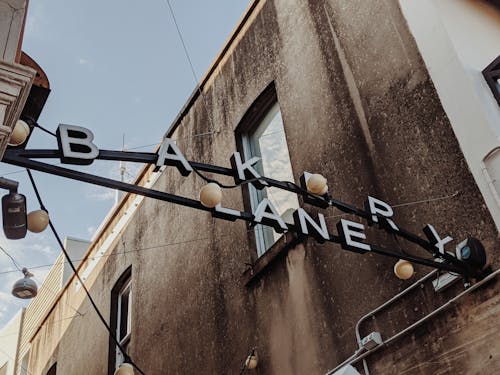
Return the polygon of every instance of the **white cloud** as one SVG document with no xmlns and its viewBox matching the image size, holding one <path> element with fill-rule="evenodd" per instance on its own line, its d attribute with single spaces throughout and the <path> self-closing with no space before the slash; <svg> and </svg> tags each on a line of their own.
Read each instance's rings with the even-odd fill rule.
<svg viewBox="0 0 500 375">
<path fill-rule="evenodd" d="M 94 188 L 89 191 L 87 191 L 86 196 L 88 199 L 98 201 L 107 201 L 114 200 L 116 195 L 115 190 L 110 189 L 106 188 Z"/>
<path fill-rule="evenodd" d="M 34 244 L 30 247 L 39 254 L 43 254 L 47 256 L 52 257 L 56 255 L 56 253 L 51 246 L 47 245 L 38 244 Z"/>
<path fill-rule="evenodd" d="M 43 4 L 39 2 L 30 2 L 27 15 L 24 33 L 24 37 L 31 38 L 36 38 L 41 39 L 45 34 L 46 20 L 47 18 L 45 14 L 46 12 L 45 8 Z"/>
<path fill-rule="evenodd" d="M 43 283 L 49 272 L 50 272 L 51 268 L 47 267 L 48 268 L 38 268 L 34 270 L 30 271 L 34 274 L 34 278 L 38 285 L 39 286 Z"/>
<path fill-rule="evenodd" d="M 95 226 L 90 226 L 88 227 L 87 228 L 87 232 L 89 236 L 90 237 L 92 238 L 95 233 L 97 229 Z"/>
<path fill-rule="evenodd" d="M 81 65 L 85 65 L 89 64 L 89 60 L 84 58 L 79 57 L 81 58 L 78 59 L 78 63 Z"/>
<path fill-rule="evenodd" d="M 0 291 L 0 301 L 5 302 L 9 301 L 11 298 L 11 296 L 5 292 L 4 291 Z M 0 306 L 0 308 L 5 308 L 4 306 Z"/>
</svg>

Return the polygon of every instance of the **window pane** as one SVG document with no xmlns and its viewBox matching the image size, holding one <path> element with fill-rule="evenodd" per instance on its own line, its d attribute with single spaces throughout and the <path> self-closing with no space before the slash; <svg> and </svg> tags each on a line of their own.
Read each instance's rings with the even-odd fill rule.
<svg viewBox="0 0 500 375">
<path fill-rule="evenodd" d="M 128 350 L 130 342 L 130 340 L 129 338 L 120 343 L 120 344 L 124 350 L 125 352 L 126 353 L 122 353 L 120 349 L 117 346 L 116 349 L 116 354 L 117 352 L 116 358 L 115 369 L 116 369 L 122 364 L 125 362 L 125 354 L 128 354 L 129 350 Z"/>
<path fill-rule="evenodd" d="M 289 153 L 286 141 L 282 118 L 277 102 L 270 110 L 261 122 L 247 136 L 247 148 L 245 156 L 247 160 L 255 155 L 262 159 L 255 167 L 258 172 L 262 175 L 270 178 L 282 181 L 294 181 L 291 165 Z M 292 212 L 299 207 L 297 195 L 274 187 L 266 188 L 260 191 L 251 186 L 250 187 L 252 210 L 255 210 L 259 202 L 264 198 L 269 199 L 286 222 L 292 222 Z M 271 228 L 266 226 L 258 225 L 255 229 L 258 256 L 260 256 L 268 249 L 272 246 L 281 235 L 277 233 Z"/>
<path fill-rule="evenodd" d="M 119 319 L 119 335 L 118 339 L 121 340 L 130 332 L 130 287 L 127 287 L 122 293 L 119 300 L 120 306 L 119 305 L 120 310 Z"/>
<path fill-rule="evenodd" d="M 56 375 L 57 371 L 57 363 L 55 363 L 49 370 L 47 373 L 47 375 Z"/>
<path fill-rule="evenodd" d="M 500 148 L 497 148 L 488 154 L 488 155 L 484 160 L 484 172 L 487 178 L 490 188 L 496 199 L 498 204 L 500 204 Z"/>
<path fill-rule="evenodd" d="M 28 375 L 29 356 L 29 354 L 27 352 L 23 358 L 21 366 L 21 375 Z"/>
</svg>

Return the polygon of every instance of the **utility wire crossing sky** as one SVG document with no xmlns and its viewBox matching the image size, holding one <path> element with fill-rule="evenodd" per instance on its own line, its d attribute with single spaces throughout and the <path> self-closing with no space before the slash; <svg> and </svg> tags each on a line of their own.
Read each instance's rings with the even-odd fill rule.
<svg viewBox="0 0 500 375">
<path fill-rule="evenodd" d="M 68 3 L 62 0 L 55 0 L 48 2 L 30 1 L 22 49 L 46 71 L 51 87 L 51 93 L 38 122 L 45 128 L 54 133 L 59 123 L 83 126 L 92 130 L 100 148 L 153 151 L 196 86 L 195 77 L 201 77 L 214 59 L 249 4 L 249 0 L 169 0 L 150 1 L 146 8 L 143 2 L 110 0 L 105 2 L 94 0 Z M 115 191 L 36 172 L 32 172 L 45 203 L 50 210 L 50 217 L 62 237 L 69 236 L 85 239 L 90 239 L 114 203 Z M 38 265 L 53 264 L 60 252 L 50 230 L 38 234 L 28 234 L 24 240 L 6 240 L 2 232 L 0 243 L 21 266 L 30 268 L 35 275 L 37 282 L 43 280 L 49 269 Z M 10 292 L 14 282 L 23 276 L 20 271 L 12 272 L 11 260 L 0 252 L 0 328 L 12 318 L 16 311 L 27 303 L 12 296 Z M 19 192 L 27 196 L 28 212 L 39 208 L 25 171 L 0 163 L 0 175 L 19 181 Z M 119 163 L 100 161 L 82 169 L 89 173 L 119 179 Z M 37 129 L 30 140 L 27 148 L 58 148 L 54 138 Z M 129 183 L 142 165 L 126 163 L 126 178 Z M 180 41 L 178 29 L 183 37 Z M 171 12 L 175 15 L 175 24 Z"/>
</svg>

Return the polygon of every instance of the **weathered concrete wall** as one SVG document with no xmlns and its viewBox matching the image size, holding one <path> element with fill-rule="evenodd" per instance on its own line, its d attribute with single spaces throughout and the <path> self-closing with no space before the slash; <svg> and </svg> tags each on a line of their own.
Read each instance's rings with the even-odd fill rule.
<svg viewBox="0 0 500 375">
<path fill-rule="evenodd" d="M 209 113 L 199 98 L 191 104 L 172 136 L 188 159 L 225 166 L 236 147 L 234 130 L 247 109 L 270 82 L 275 81 L 295 178 L 305 170 L 327 175 L 332 195 L 360 207 L 369 193 L 395 205 L 457 194 L 448 199 L 397 207 L 396 222 L 416 233 L 429 221 L 441 232 L 460 239 L 473 234 L 485 243 L 495 269 L 499 265 L 497 232 L 466 166 L 454 135 L 395 1 L 342 1 L 270 0 L 260 2 L 246 29 L 203 89 Z M 272 262 L 258 279 L 246 288 L 241 279 L 247 263 L 255 260 L 255 250 L 243 222 L 228 223 L 191 209 L 146 199 L 140 206 L 90 291 L 103 311 L 110 314 L 110 291 L 127 266 L 132 265 L 133 312 L 131 355 L 148 374 L 237 374 L 252 347 L 257 345 L 261 359 L 256 374 L 322 374 L 352 354 L 356 348 L 354 327 L 359 318 L 410 283 L 397 280 L 391 271 L 394 261 L 379 256 L 351 254 L 334 244 L 302 243 Z M 74 319 L 56 349 L 45 350 L 44 340 L 54 340 L 48 329 L 34 338 L 32 357 L 37 359 L 36 374 L 48 369 L 55 357 L 61 374 L 106 374 L 107 368 L 108 338 L 88 305 L 84 304 L 85 316 Z M 402 303 L 388 321 L 376 321 L 381 331 L 394 330 L 423 315 L 447 297 L 423 292 Z M 167 169 L 154 188 L 195 198 L 204 182 L 194 174 L 182 179 L 175 168 Z M 415 339 L 414 348 L 423 351 L 419 361 L 447 352 L 447 342 L 432 339 L 451 330 L 448 321 L 439 316 L 433 323 L 433 332 Z M 487 326 L 499 313 L 489 308 L 486 289 L 459 308 L 462 315 L 483 314 Z M 240 189 L 224 191 L 224 206 L 244 209 Z M 371 241 L 395 246 L 394 240 L 373 230 L 368 234 Z M 340 212 L 333 209 L 325 214 L 332 233 Z M 376 354 L 380 361 L 400 355 L 392 347 Z M 456 362 L 461 369 L 468 369 L 466 356 Z M 477 338 L 471 326 L 466 340 Z M 388 368 L 377 363 L 382 375 Z M 429 270 L 417 267 L 419 276 Z M 462 344 L 466 334 L 457 336 Z M 432 350 L 423 345 L 432 341 Z M 205 137 L 196 135 L 213 131 Z M 286 247 L 283 239 L 277 246 Z M 492 369 L 489 361 L 483 368 Z"/>
<path fill-rule="evenodd" d="M 500 369 L 500 348 L 498 344 L 499 329 L 497 323 L 500 312 L 500 296 L 498 282 L 485 284 L 484 288 L 474 291 L 427 323 L 393 343 L 389 348 L 368 359 L 370 372 L 374 374 L 460 374 L 498 373 Z M 401 306 L 397 309 L 385 311 L 375 323 L 375 327 L 366 324 L 362 332 L 369 333 L 371 328 L 379 328 L 387 339 L 389 334 L 393 334 L 403 327 L 397 327 L 397 317 L 405 313 L 408 309 L 408 298 L 405 306 Z M 432 305 L 437 304 L 433 300 L 432 291 L 421 289 L 417 293 L 425 293 L 428 302 Z"/>
</svg>

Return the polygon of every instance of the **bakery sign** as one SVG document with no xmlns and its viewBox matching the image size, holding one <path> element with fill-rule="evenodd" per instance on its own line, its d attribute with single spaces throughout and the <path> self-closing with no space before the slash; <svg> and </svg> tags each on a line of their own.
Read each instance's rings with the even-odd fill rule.
<svg viewBox="0 0 500 375">
<path fill-rule="evenodd" d="M 423 230 L 425 238 L 409 232 L 397 224 L 393 216 L 393 210 L 389 203 L 368 195 L 363 210 L 335 199 L 326 194 L 314 194 L 307 190 L 307 182 L 311 175 L 306 172 L 301 176 L 299 185 L 290 182 L 274 180 L 260 175 L 254 167 L 260 158 L 254 157 L 249 160 L 244 160 L 239 152 L 234 152 L 230 158 L 231 168 L 216 166 L 187 160 L 173 139 L 165 138 L 156 153 L 101 150 L 93 143 L 94 137 L 90 130 L 79 126 L 60 124 L 56 133 L 58 144 L 58 150 L 29 150 L 17 148 L 6 149 L 2 162 L 89 183 L 129 192 L 210 212 L 215 217 L 230 221 L 243 220 L 253 225 L 261 224 L 272 227 L 278 232 L 293 232 L 302 237 L 313 237 L 320 242 L 330 241 L 340 244 L 343 249 L 359 253 L 371 252 L 406 260 L 420 264 L 461 274 L 467 277 L 475 277 L 479 275 L 484 264 L 478 264 L 465 258 L 462 251 L 450 252 L 445 250 L 445 246 L 453 240 L 450 236 L 442 235 L 430 224 L 425 225 Z M 62 164 L 89 165 L 95 160 L 117 160 L 144 163 L 153 165 L 158 169 L 164 166 L 176 167 L 184 178 L 194 172 L 203 177 L 203 172 L 233 177 L 236 185 L 252 184 L 256 189 L 274 187 L 292 192 L 302 197 L 305 203 L 324 209 L 335 207 L 346 213 L 352 214 L 365 220 L 369 226 L 376 225 L 381 229 L 418 245 L 432 254 L 434 259 L 424 258 L 398 250 L 391 250 L 369 242 L 367 238 L 365 225 L 359 222 L 342 218 L 336 224 L 336 233 L 330 233 L 325 217 L 321 212 L 312 217 L 303 207 L 297 208 L 293 214 L 293 223 L 285 222 L 269 199 L 262 199 L 253 212 L 240 211 L 220 204 L 208 207 L 198 200 L 82 172 L 42 162 L 35 159 L 48 159 L 59 158 Z"/>
</svg>

